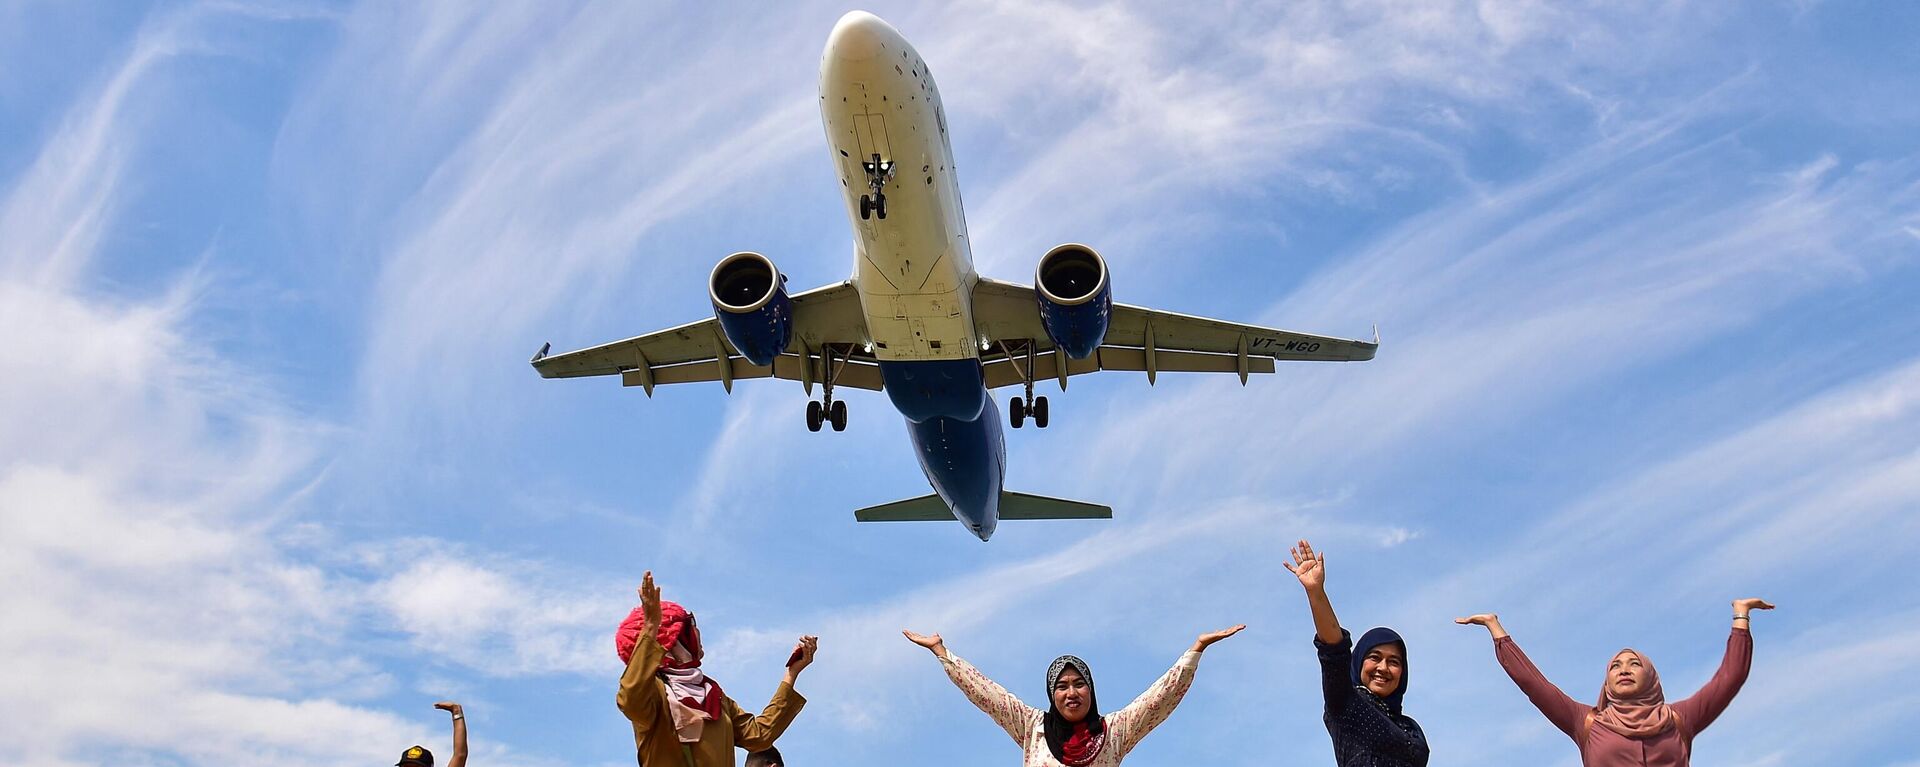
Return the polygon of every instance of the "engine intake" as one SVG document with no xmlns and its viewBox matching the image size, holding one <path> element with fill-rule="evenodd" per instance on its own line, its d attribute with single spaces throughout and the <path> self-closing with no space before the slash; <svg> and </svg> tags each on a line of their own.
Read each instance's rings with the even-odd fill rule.
<svg viewBox="0 0 1920 767">
<path fill-rule="evenodd" d="M 716 317 L 728 341 L 755 366 L 768 366 L 789 344 L 792 333 L 792 303 L 784 287 L 785 279 L 767 256 L 753 252 L 739 252 L 726 257 L 715 266 L 709 279 L 709 290 Z"/>
<path fill-rule="evenodd" d="M 1092 355 L 1104 340 L 1111 314 L 1111 287 L 1104 259 L 1089 246 L 1069 242 L 1051 249 L 1040 259 L 1036 272 L 1036 292 L 1043 326 L 1056 347 L 1074 359 L 1084 359 Z"/>
</svg>

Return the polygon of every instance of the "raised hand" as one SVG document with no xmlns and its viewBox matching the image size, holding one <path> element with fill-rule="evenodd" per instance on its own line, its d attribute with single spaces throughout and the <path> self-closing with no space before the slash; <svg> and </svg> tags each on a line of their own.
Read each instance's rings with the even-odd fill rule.
<svg viewBox="0 0 1920 767">
<path fill-rule="evenodd" d="M 1758 598 L 1735 599 L 1732 603 L 1736 619 L 1747 617 L 1750 611 L 1755 609 L 1766 610 L 1774 609 L 1775 605 Z"/>
<path fill-rule="evenodd" d="M 929 650 L 938 657 L 945 658 L 947 653 L 942 637 L 938 634 L 926 635 L 918 634 L 909 630 L 902 630 L 903 635 L 912 642 Z"/>
<path fill-rule="evenodd" d="M 1289 571 L 1296 575 L 1302 586 L 1311 592 L 1323 589 L 1325 581 L 1324 553 L 1316 553 L 1307 541 L 1303 539 L 1290 550 L 1292 561 L 1283 563 Z"/>
<path fill-rule="evenodd" d="M 1232 636 L 1247 628 L 1245 624 L 1240 624 L 1229 628 L 1202 634 L 1196 640 L 1190 651 L 1197 652 L 1204 652 L 1206 648 L 1212 644 Z"/>
<path fill-rule="evenodd" d="M 450 701 L 442 701 L 432 704 L 434 708 L 447 711 L 451 714 L 456 715 L 463 715 L 463 709 L 460 703 Z"/>
<path fill-rule="evenodd" d="M 643 574 L 643 581 L 638 590 L 642 603 L 646 625 L 657 628 L 662 621 L 660 589 L 655 585 L 650 569 Z"/>
<path fill-rule="evenodd" d="M 784 677 L 785 683 L 790 687 L 796 683 L 798 675 L 813 661 L 817 649 L 818 637 L 811 635 L 803 635 L 797 642 L 795 647 L 787 660 Z"/>
<path fill-rule="evenodd" d="M 787 662 L 787 668 L 795 675 L 811 664 L 817 651 L 818 637 L 813 635 L 803 635 L 798 641 Z"/>
<path fill-rule="evenodd" d="M 1503 629 L 1497 614 L 1488 613 L 1456 618 L 1456 624 L 1467 625 L 1480 625 L 1487 628 L 1491 636 L 1496 640 L 1507 636 L 1507 632 Z"/>
</svg>

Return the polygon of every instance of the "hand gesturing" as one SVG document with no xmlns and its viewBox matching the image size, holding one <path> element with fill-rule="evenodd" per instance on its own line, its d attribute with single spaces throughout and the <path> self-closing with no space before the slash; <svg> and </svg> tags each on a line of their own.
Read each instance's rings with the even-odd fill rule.
<svg viewBox="0 0 1920 767">
<path fill-rule="evenodd" d="M 1324 553 L 1316 553 L 1307 541 L 1303 539 L 1290 550 L 1291 562 L 1283 562 L 1289 571 L 1296 575 L 1302 586 L 1311 592 L 1324 588 L 1325 574 Z"/>
<path fill-rule="evenodd" d="M 638 590 L 644 611 L 644 617 L 647 625 L 658 627 L 662 619 L 660 590 L 655 584 L 650 569 L 643 574 L 643 581 Z"/>
<path fill-rule="evenodd" d="M 1212 644 L 1232 636 L 1247 628 L 1245 624 L 1240 624 L 1229 628 L 1203 634 L 1196 638 L 1192 649 L 1196 652 L 1202 652 Z"/>
<path fill-rule="evenodd" d="M 907 630 L 902 630 L 903 635 L 912 642 L 929 650 L 938 657 L 946 657 L 946 651 L 942 637 L 938 634 L 924 635 Z"/>
</svg>

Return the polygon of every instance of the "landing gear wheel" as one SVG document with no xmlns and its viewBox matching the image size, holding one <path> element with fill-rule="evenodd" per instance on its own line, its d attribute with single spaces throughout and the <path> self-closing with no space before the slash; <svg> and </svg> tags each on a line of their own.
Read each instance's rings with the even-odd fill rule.
<svg viewBox="0 0 1920 767">
<path fill-rule="evenodd" d="M 831 405 L 829 409 L 830 413 L 830 419 L 833 431 L 838 432 L 844 431 L 847 423 L 847 409 L 844 401 L 835 400 Z"/>
<path fill-rule="evenodd" d="M 886 199 L 883 193 L 874 197 L 873 208 L 874 213 L 879 219 L 883 220 L 887 219 Z"/>
<path fill-rule="evenodd" d="M 873 198 L 863 194 L 860 199 L 860 216 L 862 220 L 868 220 L 874 212 Z M 884 218 L 884 213 L 880 218 Z"/>
<path fill-rule="evenodd" d="M 1047 427 L 1048 423 L 1048 399 L 1044 396 L 1040 396 L 1034 399 L 1032 413 L 1036 427 L 1043 429 Z"/>
<path fill-rule="evenodd" d="M 823 416 L 821 403 L 817 401 L 808 401 L 806 409 L 806 422 L 808 430 L 812 432 L 816 432 L 820 431 L 823 421 Z"/>
<path fill-rule="evenodd" d="M 1026 416 L 1026 412 L 1022 398 L 1018 397 L 1011 398 L 1009 406 L 1009 417 L 1012 428 L 1018 429 L 1023 426 Z"/>
</svg>

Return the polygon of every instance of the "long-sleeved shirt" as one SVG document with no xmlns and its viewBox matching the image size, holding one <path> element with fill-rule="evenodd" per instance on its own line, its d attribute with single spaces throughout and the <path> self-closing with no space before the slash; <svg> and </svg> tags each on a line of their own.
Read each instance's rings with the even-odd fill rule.
<svg viewBox="0 0 1920 767">
<path fill-rule="evenodd" d="M 723 698 L 721 717 L 706 724 L 697 743 L 681 744 L 673 724 L 667 685 L 656 676 L 665 651 L 656 641 L 648 641 L 652 634 L 643 634 L 623 675 L 615 702 L 632 723 L 640 767 L 733 767 L 736 747 L 756 752 L 772 746 L 802 708 L 806 700 L 783 680 L 765 708 L 757 717 L 747 713 L 730 698 Z"/>
<path fill-rule="evenodd" d="M 961 658 L 949 652 L 941 661 L 948 676 L 975 705 L 990 716 L 1024 751 L 1023 767 L 1064 767 L 1052 754 L 1044 733 L 1042 711 L 1027 705 Z M 1104 716 L 1105 746 L 1088 767 L 1116 767 L 1144 736 L 1168 717 L 1190 687 L 1201 653 L 1189 651 L 1181 656 L 1171 669 L 1122 710 Z"/>
<path fill-rule="evenodd" d="M 1423 732 L 1412 718 L 1392 713 L 1353 684 L 1351 674 L 1352 638 L 1343 628 L 1340 641 L 1330 645 L 1314 640 L 1320 664 L 1325 707 L 1323 720 L 1331 736 L 1337 765 L 1341 767 L 1425 767 L 1429 759 L 1429 748 Z"/>
<path fill-rule="evenodd" d="M 1584 767 L 1688 767 L 1692 740 L 1724 711 L 1746 680 L 1752 657 L 1752 637 L 1747 630 L 1736 628 L 1731 633 L 1722 663 L 1710 681 L 1692 696 L 1671 704 L 1678 719 L 1677 726 L 1651 738 L 1632 739 L 1591 721 L 1592 706 L 1570 698 L 1544 677 L 1509 636 L 1494 641 L 1497 658 L 1508 674 L 1547 719 L 1579 744 Z"/>
</svg>

